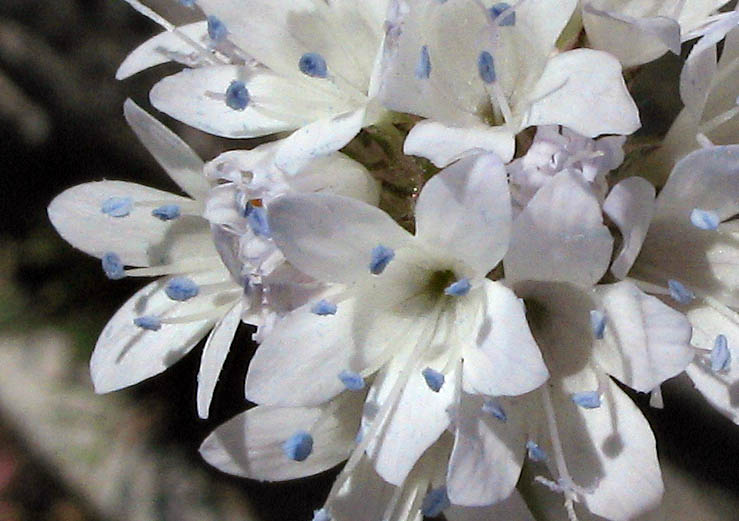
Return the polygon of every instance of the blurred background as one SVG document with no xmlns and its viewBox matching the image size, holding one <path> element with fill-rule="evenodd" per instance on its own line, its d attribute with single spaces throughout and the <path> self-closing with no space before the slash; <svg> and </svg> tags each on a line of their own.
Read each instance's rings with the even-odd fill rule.
<svg viewBox="0 0 739 521">
<path fill-rule="evenodd" d="M 114 79 L 116 67 L 135 46 L 159 31 L 157 27 L 120 0 L 0 0 L 0 181 L 2 188 L 0 230 L 0 521 L 175 521 L 311 519 L 313 509 L 319 508 L 334 474 L 284 484 L 265 484 L 232 478 L 214 471 L 199 459 L 196 447 L 213 428 L 244 409 L 243 378 L 253 348 L 248 327 L 242 325 L 216 392 L 210 420 L 200 421 L 195 412 L 195 379 L 200 353 L 198 348 L 166 373 L 133 388 L 105 396 L 94 395 L 86 365 L 98 334 L 114 311 L 142 284 L 138 280 L 107 281 L 97 260 L 76 251 L 57 236 L 46 218 L 46 206 L 56 194 L 78 183 L 106 178 L 128 180 L 167 190 L 177 190 L 128 129 L 121 111 L 127 96 L 148 109 L 147 91 L 158 79 L 178 68 L 164 65 L 120 83 Z M 706 406 L 687 381 L 678 379 L 665 386 L 665 410 L 649 409 L 645 396 L 635 396 L 656 432 L 668 490 L 662 517 L 667 520 L 739 520 L 739 429 Z M 636 84 L 642 92 L 639 101 L 642 111 L 659 124 L 649 132 L 664 132 L 678 107 L 676 88 L 680 60 L 669 56 L 650 67 L 659 67 L 663 85 Z M 251 147 L 253 143 L 219 140 L 179 124 L 151 110 L 207 160 L 226 149 Z M 148 2 L 173 23 L 194 20 L 194 14 L 173 0 Z"/>
</svg>

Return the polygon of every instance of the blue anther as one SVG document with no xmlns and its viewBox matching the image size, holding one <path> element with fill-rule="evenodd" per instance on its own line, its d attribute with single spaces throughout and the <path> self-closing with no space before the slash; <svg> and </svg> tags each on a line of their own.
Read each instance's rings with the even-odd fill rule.
<svg viewBox="0 0 739 521">
<path fill-rule="evenodd" d="M 152 331 L 158 331 L 162 325 L 161 321 L 158 317 L 151 315 L 144 315 L 146 316 L 141 316 L 134 319 L 133 322 L 136 326 L 142 329 Z"/>
<path fill-rule="evenodd" d="M 320 508 L 322 509 L 315 510 L 314 513 L 312 521 L 331 521 L 331 517 L 330 516 L 325 508 Z"/>
<path fill-rule="evenodd" d="M 171 299 L 177 301 L 186 301 L 198 295 L 199 291 L 199 287 L 191 278 L 181 276 L 172 278 L 168 283 L 165 289 L 166 295 Z"/>
<path fill-rule="evenodd" d="M 195 6 L 195 0 L 179 0 L 179 3 L 184 6 L 187 7 L 191 8 Z"/>
<path fill-rule="evenodd" d="M 247 222 L 255 235 L 267 238 L 271 237 L 271 232 L 268 221 L 267 213 L 265 208 L 260 206 L 254 206 L 249 203 L 247 205 L 246 218 Z"/>
<path fill-rule="evenodd" d="M 719 215 L 713 211 L 696 208 L 691 211 L 690 218 L 692 224 L 699 229 L 712 231 L 717 229 L 721 221 Z"/>
<path fill-rule="evenodd" d="M 485 83 L 490 84 L 496 81 L 496 74 L 493 56 L 488 51 L 482 51 L 478 57 L 477 64 L 480 77 Z"/>
<path fill-rule="evenodd" d="M 243 81 L 237 80 L 233 80 L 229 85 L 226 91 L 226 97 L 225 101 L 227 106 L 232 109 L 240 111 L 246 109 L 250 102 L 250 94 Z"/>
<path fill-rule="evenodd" d="M 598 310 L 590 310 L 590 321 L 592 330 L 595 338 L 599 340 L 603 339 L 607 321 L 604 313 Z"/>
<path fill-rule="evenodd" d="M 326 61 L 320 54 L 313 52 L 309 52 L 302 55 L 299 61 L 298 65 L 301 72 L 311 77 L 320 78 L 326 78 L 328 73 Z"/>
<path fill-rule="evenodd" d="M 536 443 L 530 440 L 526 442 L 526 446 L 528 458 L 535 462 L 539 462 L 544 461 L 548 459 L 546 452 Z"/>
<path fill-rule="evenodd" d="M 125 217 L 129 215 L 133 206 L 133 199 L 130 197 L 113 196 L 104 201 L 101 206 L 101 212 L 112 217 Z"/>
<path fill-rule="evenodd" d="M 443 486 L 432 490 L 425 496 L 425 497 L 422 503 L 421 510 L 422 514 L 427 517 L 437 517 L 446 509 L 451 505 L 447 492 L 447 488 Z"/>
<path fill-rule="evenodd" d="M 102 269 L 107 277 L 112 280 L 118 280 L 125 277 L 124 266 L 119 256 L 115 253 L 111 252 L 106 252 L 101 259 Z"/>
<path fill-rule="evenodd" d="M 420 80 L 424 79 L 428 79 L 430 77 L 431 67 L 430 57 L 427 45 L 423 45 L 420 50 L 419 58 L 415 70 L 415 77 Z"/>
<path fill-rule="evenodd" d="M 228 31 L 225 24 L 217 17 L 213 15 L 209 15 L 207 18 L 207 30 L 209 38 L 214 41 L 217 42 L 223 41 L 228 35 Z"/>
<path fill-rule="evenodd" d="M 382 273 L 395 256 L 394 250 L 379 243 L 371 252 L 371 260 L 369 265 L 369 269 L 372 274 L 377 275 Z"/>
<path fill-rule="evenodd" d="M 710 358 L 711 360 L 711 369 L 715 372 L 724 372 L 729 370 L 731 363 L 731 353 L 728 347 L 728 341 L 724 334 L 719 334 L 714 341 L 714 346 L 711 352 Z"/>
<path fill-rule="evenodd" d="M 492 398 L 487 398 L 484 402 L 482 408 L 483 412 L 492 416 L 498 420 L 502 422 L 507 422 L 507 415 L 501 404 L 496 400 Z"/>
<path fill-rule="evenodd" d="M 311 308 L 310 311 L 315 314 L 321 316 L 334 315 L 337 311 L 337 305 L 325 299 L 321 299 L 314 304 Z"/>
<path fill-rule="evenodd" d="M 448 286 L 444 291 L 445 294 L 451 296 L 463 296 L 467 294 L 470 290 L 471 286 L 469 281 L 467 278 L 463 278 Z"/>
<path fill-rule="evenodd" d="M 365 386 L 365 381 L 363 377 L 359 374 L 355 372 L 347 370 L 343 370 L 339 373 L 338 377 L 342 382 L 348 390 L 355 391 L 362 390 Z"/>
<path fill-rule="evenodd" d="M 492 6 L 489 10 L 490 15 L 492 20 L 496 20 L 503 12 L 510 8 L 510 4 L 503 2 L 499 2 Z M 512 11 L 501 20 L 498 24 L 500 26 L 511 26 L 515 25 L 516 17 L 515 11 Z"/>
<path fill-rule="evenodd" d="M 576 404 L 581 407 L 587 409 L 595 409 L 601 407 L 601 399 L 599 391 L 585 391 L 583 392 L 573 393 L 571 396 L 571 400 Z"/>
<path fill-rule="evenodd" d="M 301 430 L 294 434 L 282 444 L 282 448 L 285 455 L 291 460 L 300 462 L 305 460 L 311 453 L 313 448 L 313 438 L 308 432 Z"/>
<path fill-rule="evenodd" d="M 439 392 L 443 385 L 445 380 L 445 378 L 443 374 L 429 367 L 428 367 L 421 371 L 426 383 L 431 390 L 435 392 Z"/>
<path fill-rule="evenodd" d="M 672 299 L 676 301 L 681 304 L 687 304 L 691 302 L 695 297 L 694 293 L 685 286 L 680 282 L 671 278 L 668 282 L 669 293 Z"/>
<path fill-rule="evenodd" d="M 179 218 L 181 214 L 181 210 L 179 205 L 173 204 L 168 204 L 159 207 L 152 210 L 152 215 L 163 221 L 167 221 L 172 220 Z"/>
</svg>

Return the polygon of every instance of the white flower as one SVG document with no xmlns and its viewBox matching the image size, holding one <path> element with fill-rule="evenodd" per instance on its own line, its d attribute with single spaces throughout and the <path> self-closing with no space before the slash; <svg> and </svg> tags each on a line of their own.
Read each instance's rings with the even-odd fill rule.
<svg viewBox="0 0 739 521">
<path fill-rule="evenodd" d="M 588 39 L 588 45 L 596 49 L 606 51 L 616 56 L 624 67 L 631 67 L 646 63 L 658 58 L 669 50 L 679 56 L 681 43 L 695 37 L 691 33 L 714 18 L 716 10 L 728 2 L 727 0 L 584 0 L 582 10 L 583 23 Z"/>
<path fill-rule="evenodd" d="M 325 420 L 314 420 L 319 429 L 334 422 L 351 425 L 352 440 L 362 414 L 356 404 L 365 401 L 359 445 L 355 447 L 330 500 L 366 455 L 381 478 L 400 487 L 421 455 L 450 427 L 456 433 L 446 481 L 450 503 L 461 505 L 488 505 L 509 497 L 515 485 L 525 454 L 525 440 L 512 441 L 511 451 L 491 445 L 492 452 L 481 451 L 467 434 L 467 422 L 482 421 L 481 429 L 496 439 L 521 422 L 521 417 L 508 426 L 483 410 L 484 396 L 518 395 L 538 386 L 548 377 L 537 348 L 528 332 L 522 304 L 508 288 L 484 277 L 500 260 L 507 248 L 511 209 L 504 167 L 495 156 L 486 155 L 462 160 L 433 177 L 422 190 L 416 206 L 416 236 L 410 235 L 380 210 L 355 200 L 324 194 L 286 195 L 271 202 L 270 223 L 274 239 L 291 264 L 320 281 L 335 283 L 334 292 L 285 316 L 265 339 L 251 362 L 246 383 L 247 398 L 257 403 L 262 413 L 248 411 L 235 425 L 256 414 L 291 415 L 291 410 L 325 414 Z M 299 420 L 297 412 L 275 429 L 258 437 L 274 447 L 303 440 L 303 432 L 312 435 L 313 450 L 336 443 L 347 457 L 347 434 L 336 441 L 318 440 L 312 421 Z M 238 474 L 264 478 L 263 466 L 250 461 L 256 450 L 246 447 L 247 464 L 240 465 Z M 318 472 L 311 465 L 291 466 L 294 473 L 274 475 L 269 479 L 282 479 Z M 470 488 L 466 477 L 475 470 L 484 472 L 477 487 Z M 338 453 L 330 460 L 316 459 L 322 470 L 340 461 Z M 479 467 L 480 456 L 500 464 Z M 224 461 L 222 456 L 207 458 L 212 462 Z M 346 432 L 334 427 L 331 436 Z"/>
<path fill-rule="evenodd" d="M 129 182 L 107 181 L 82 184 L 67 190 L 54 199 L 48 209 L 49 218 L 62 237 L 79 249 L 103 259 L 103 268 L 112 279 L 127 276 L 164 276 L 140 290 L 116 312 L 101 333 L 89 364 L 96 392 L 110 392 L 139 382 L 163 371 L 184 356 L 211 330 L 202 357 L 198 389 L 198 409 L 201 417 L 207 417 L 208 409 L 218 375 L 241 317 L 241 286 L 233 280 L 213 245 L 209 224 L 201 215 L 210 186 L 202 172 L 203 164 L 199 157 L 174 134 L 128 99 L 124 107 L 127 121 L 150 152 L 178 186 L 191 197 L 183 197 Z M 135 267 L 124 271 L 123 266 Z"/>
<path fill-rule="evenodd" d="M 414 126 L 405 143 L 405 153 L 427 157 L 439 167 L 478 150 L 493 150 L 507 162 L 514 156 L 514 135 L 528 126 L 561 124 L 586 137 L 594 137 L 604 133 L 629 134 L 639 127 L 638 113 L 623 81 L 619 61 L 605 53 L 584 48 L 557 54 L 555 44 L 577 4 L 576 0 L 522 1 L 499 12 L 494 8 L 487 10 L 473 0 L 450 0 L 446 2 L 429 2 L 422 0 L 395 0 L 397 16 L 390 19 L 388 33 L 385 40 L 379 97 L 388 108 L 430 118 Z"/>
<path fill-rule="evenodd" d="M 179 120 L 209 133 L 232 138 L 248 138 L 299 129 L 285 140 L 275 159 L 279 165 L 293 173 L 313 157 L 336 151 L 347 143 L 365 126 L 377 122 L 386 112 L 373 101 L 375 87 L 376 61 L 383 37 L 383 23 L 387 0 L 370 1 L 354 0 L 337 3 L 316 2 L 311 0 L 201 0 L 196 3 L 208 16 L 208 22 L 176 28 L 156 17 L 169 30 L 142 45 L 122 65 L 117 76 L 124 77 L 162 61 L 164 55 L 194 67 L 163 79 L 150 91 L 152 105 Z"/>
</svg>

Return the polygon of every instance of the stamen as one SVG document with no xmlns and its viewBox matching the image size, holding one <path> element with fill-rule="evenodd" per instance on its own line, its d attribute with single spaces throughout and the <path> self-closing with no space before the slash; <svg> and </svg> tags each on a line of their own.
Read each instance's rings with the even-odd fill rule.
<svg viewBox="0 0 739 521">
<path fill-rule="evenodd" d="M 726 336 L 720 333 L 716 338 L 714 344 L 710 357 L 711 361 L 711 369 L 715 372 L 724 372 L 729 370 L 731 363 L 731 354 L 728 348 L 728 342 Z"/>
<path fill-rule="evenodd" d="M 525 446 L 526 446 L 528 458 L 535 462 L 539 462 L 546 461 L 548 457 L 545 451 L 536 443 L 534 441 L 528 440 Z"/>
<path fill-rule="evenodd" d="M 477 64 L 480 77 L 484 83 L 491 84 L 496 81 L 496 74 L 493 56 L 487 51 L 482 51 L 478 57 Z"/>
<path fill-rule="evenodd" d="M 464 296 L 470 291 L 471 285 L 467 278 L 463 278 L 448 286 L 444 291 L 445 294 L 451 296 Z"/>
<path fill-rule="evenodd" d="M 127 276 L 149 277 L 187 273 L 217 269 L 222 263 L 220 257 L 212 256 L 214 257 L 202 257 L 186 258 L 173 263 L 141 268 L 131 268 L 125 271 Z"/>
<path fill-rule="evenodd" d="M 161 320 L 157 317 L 152 315 L 144 315 L 146 316 L 141 316 L 134 319 L 133 322 L 139 328 L 151 331 L 157 331 L 161 328 L 162 324 Z"/>
<path fill-rule="evenodd" d="M 330 516 L 325 508 L 320 508 L 322 509 L 315 510 L 314 513 L 312 521 L 331 521 L 331 517 Z"/>
<path fill-rule="evenodd" d="M 347 389 L 353 391 L 359 391 L 365 387 L 365 381 L 363 377 L 359 374 L 355 372 L 347 370 L 342 370 L 338 376 Z"/>
<path fill-rule="evenodd" d="M 308 432 L 300 430 L 293 435 L 281 445 L 285 456 L 294 461 L 301 462 L 308 458 L 312 451 L 313 447 L 313 438 Z"/>
<path fill-rule="evenodd" d="M 394 250 L 383 245 L 381 243 L 372 249 L 371 255 L 371 261 L 369 265 L 369 269 L 372 274 L 377 275 L 382 273 L 390 262 L 394 259 L 395 255 Z"/>
<path fill-rule="evenodd" d="M 717 213 L 713 211 L 700 209 L 701 208 L 696 208 L 691 211 L 690 217 L 691 223 L 696 227 L 703 230 L 708 230 L 712 231 L 717 229 L 721 221 Z"/>
<path fill-rule="evenodd" d="M 502 422 L 507 422 L 507 415 L 501 404 L 493 398 L 486 398 L 482 406 L 482 410 L 483 412 L 492 416 L 498 420 Z"/>
<path fill-rule="evenodd" d="M 247 108 L 251 100 L 249 92 L 244 83 L 244 82 L 237 80 L 233 80 L 229 85 L 226 91 L 225 102 L 228 107 L 234 110 L 242 111 Z"/>
<path fill-rule="evenodd" d="M 268 221 L 266 209 L 263 207 L 252 206 L 250 202 L 247 205 L 247 214 L 246 218 L 248 223 L 255 235 L 267 238 L 271 237 L 271 232 Z"/>
<path fill-rule="evenodd" d="M 168 204 L 156 208 L 151 212 L 153 216 L 158 218 L 163 221 L 167 221 L 176 219 L 181 216 L 181 209 L 179 205 L 173 204 Z"/>
<path fill-rule="evenodd" d="M 101 206 L 101 212 L 112 217 L 121 218 L 129 215 L 133 206 L 133 199 L 130 197 L 113 196 L 104 201 Z"/>
<path fill-rule="evenodd" d="M 671 298 L 681 304 L 687 304 L 695 298 L 695 294 L 680 282 L 671 278 L 668 282 L 668 286 Z"/>
<path fill-rule="evenodd" d="M 300 71 L 308 76 L 316 78 L 326 78 L 328 73 L 326 61 L 320 54 L 313 52 L 310 52 L 303 54 L 299 60 L 298 66 Z"/>
<path fill-rule="evenodd" d="M 420 50 L 419 58 L 415 70 L 415 77 L 420 80 L 428 79 L 430 77 L 431 67 L 430 57 L 427 45 L 423 45 Z"/>
<path fill-rule="evenodd" d="M 492 6 L 488 11 L 490 15 L 492 20 L 495 21 L 501 14 L 510 9 L 510 4 L 503 2 L 499 2 Z M 500 20 L 497 24 L 499 26 L 511 26 L 515 25 L 516 17 L 515 11 L 512 11 Z"/>
<path fill-rule="evenodd" d="M 126 276 L 122 262 L 119 256 L 112 252 L 107 252 L 102 257 L 101 262 L 103 271 L 108 278 L 112 280 L 118 280 L 123 278 Z"/>
<path fill-rule="evenodd" d="M 445 379 L 444 374 L 433 369 L 428 367 L 421 372 L 428 386 L 431 390 L 435 392 L 439 392 L 444 383 Z"/>
<path fill-rule="evenodd" d="M 210 39 L 215 42 L 219 42 L 224 41 L 228 34 L 228 31 L 225 24 L 217 17 L 213 15 L 209 15 L 207 18 L 207 32 Z"/>
<path fill-rule="evenodd" d="M 604 338 L 604 333 L 606 325 L 606 317 L 604 313 L 598 310 L 590 310 L 590 321 L 592 330 L 595 338 L 599 340 Z"/>
<path fill-rule="evenodd" d="M 187 277 L 175 277 L 169 281 L 165 289 L 166 295 L 171 299 L 177 301 L 186 301 L 198 295 L 199 291 L 199 286 L 191 279 Z"/>
<path fill-rule="evenodd" d="M 324 299 L 322 299 L 317 302 L 311 307 L 311 312 L 317 315 L 321 316 L 334 315 L 337 311 L 337 305 Z"/>
<path fill-rule="evenodd" d="M 451 504 L 447 492 L 446 485 L 432 490 L 427 494 L 422 503 L 421 511 L 424 516 L 429 517 L 436 517 L 441 514 L 443 510 L 447 509 Z"/>
<path fill-rule="evenodd" d="M 573 393 L 571 396 L 571 400 L 576 404 L 581 407 L 587 409 L 595 409 L 601 407 L 601 399 L 599 391 L 585 391 L 583 392 Z"/>
</svg>

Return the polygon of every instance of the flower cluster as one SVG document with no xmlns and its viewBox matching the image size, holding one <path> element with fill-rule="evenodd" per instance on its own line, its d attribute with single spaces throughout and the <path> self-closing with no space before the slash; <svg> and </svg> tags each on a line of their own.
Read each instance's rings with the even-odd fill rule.
<svg viewBox="0 0 739 521">
<path fill-rule="evenodd" d="M 204 163 L 183 141 L 129 99 L 124 116 L 143 143 L 188 198 L 125 182 L 104 181 L 72 187 L 50 203 L 49 218 L 65 240 L 100 259 L 108 278 L 160 276 L 126 302 L 101 333 L 90 363 L 96 392 L 121 389 L 166 370 L 207 335 L 198 380 L 197 410 L 204 419 L 239 322 L 255 325 L 258 348 L 246 373 L 245 396 L 254 406 L 216 429 L 201 445 L 204 459 L 225 472 L 260 480 L 286 480 L 312 475 L 346 462 L 315 520 L 404 521 L 443 514 L 450 520 L 533 519 L 561 515 L 628 521 L 658 507 L 663 490 L 654 437 L 646 420 L 622 388 L 652 394 L 652 405 L 662 406 L 661 383 L 685 371 L 711 404 L 738 423 L 739 350 L 739 145 L 731 143 L 739 134 L 739 11 L 721 11 L 723 0 L 521 0 L 512 3 L 463 0 L 191 0 L 182 4 L 203 13 L 204 21 L 177 27 L 135 0 L 127 2 L 166 29 L 133 51 L 117 71 L 121 79 L 170 60 L 186 66 L 151 88 L 152 106 L 195 128 L 226 138 L 276 137 L 249 150 L 232 150 Z M 695 41 L 680 75 L 680 93 L 685 106 L 664 138 L 653 137 L 649 147 L 633 147 L 641 117 L 624 76 L 688 41 Z M 537 489 L 561 495 L 559 513 L 537 509 Z M 517 488 L 524 464 L 534 470 L 535 487 Z"/>
</svg>

